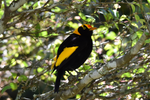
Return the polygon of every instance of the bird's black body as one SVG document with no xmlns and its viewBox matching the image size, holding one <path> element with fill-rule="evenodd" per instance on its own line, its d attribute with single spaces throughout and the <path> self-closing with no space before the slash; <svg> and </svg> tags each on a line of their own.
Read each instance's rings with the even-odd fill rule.
<svg viewBox="0 0 150 100">
<path fill-rule="evenodd" d="M 81 36 L 75 35 L 77 34 L 73 34 L 69 36 L 60 46 L 58 50 L 58 54 L 56 55 L 58 55 L 62 52 L 65 47 L 67 47 L 78 46 L 78 47 L 74 53 L 67 59 L 63 61 L 59 67 L 58 66 L 57 71 L 60 70 L 64 69 L 67 70 L 72 70 L 76 69 L 82 65 L 89 56 L 91 52 L 92 48 L 92 42 L 91 38 L 86 38 Z M 66 67 L 63 67 L 64 66 Z"/>
<path fill-rule="evenodd" d="M 57 56 L 56 60 L 57 60 L 62 52 L 64 52 L 65 48 L 68 48 L 77 47 L 74 52 L 70 55 L 69 56 L 69 57 L 64 59 L 60 64 L 59 66 L 54 65 L 54 71 L 56 68 L 57 72 L 57 78 L 55 84 L 55 92 L 58 92 L 59 88 L 60 82 L 61 77 L 64 75 L 65 71 L 74 70 L 81 66 L 84 63 L 89 56 L 92 50 L 92 44 L 93 46 L 91 36 L 93 32 L 94 31 L 90 30 L 84 25 L 85 26 L 80 27 L 77 29 L 78 31 L 81 35 L 75 34 L 77 33 L 72 34 L 65 40 L 64 41 L 60 46 L 58 50 Z"/>
</svg>

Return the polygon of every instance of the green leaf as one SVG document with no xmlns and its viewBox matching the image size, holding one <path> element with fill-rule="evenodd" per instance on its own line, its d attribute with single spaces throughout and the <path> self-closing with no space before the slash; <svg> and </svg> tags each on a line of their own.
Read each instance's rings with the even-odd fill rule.
<svg viewBox="0 0 150 100">
<path fill-rule="evenodd" d="M 148 3 L 150 3 L 150 0 L 147 0 Z"/>
<path fill-rule="evenodd" d="M 47 37 L 48 34 L 47 31 L 42 31 L 44 32 L 39 33 L 39 36 Z"/>
<path fill-rule="evenodd" d="M 76 99 L 80 99 L 81 97 L 80 93 L 79 95 L 78 93 L 76 96 Z"/>
<path fill-rule="evenodd" d="M 8 85 L 4 87 L 1 91 L 2 95 L 6 90 L 11 89 L 11 87 L 12 86 Z"/>
<path fill-rule="evenodd" d="M 112 45 L 108 44 L 105 44 L 107 45 L 103 48 L 106 50 L 113 49 Z"/>
<path fill-rule="evenodd" d="M 138 25 L 136 23 L 132 22 L 131 25 L 137 28 L 138 28 Z"/>
<path fill-rule="evenodd" d="M 99 95 L 104 97 L 109 94 L 107 93 L 101 93 Z"/>
<path fill-rule="evenodd" d="M 39 33 L 41 28 L 39 22 L 35 27 L 36 31 L 35 29 L 36 35 L 35 33 L 36 37 L 39 37 Z"/>
<path fill-rule="evenodd" d="M 105 44 L 107 45 L 103 48 L 106 50 L 107 50 L 107 56 L 111 56 L 114 52 L 114 49 L 112 45 L 110 44 Z"/>
<path fill-rule="evenodd" d="M 95 0 L 91 0 L 95 2 L 97 1 Z"/>
<path fill-rule="evenodd" d="M 109 49 L 109 51 L 107 51 L 106 55 L 108 56 L 112 56 L 114 52 L 114 49 Z"/>
<path fill-rule="evenodd" d="M 128 17 L 126 15 L 122 15 L 119 20 L 120 21 L 122 21 L 126 19 Z"/>
<path fill-rule="evenodd" d="M 134 68 L 133 73 L 136 73 L 137 69 L 135 69 Z"/>
<path fill-rule="evenodd" d="M 116 0 L 116 2 L 122 1 L 120 0 Z"/>
<path fill-rule="evenodd" d="M 137 22 L 141 19 L 140 18 L 139 16 L 135 14 L 136 15 L 134 15 Z"/>
<path fill-rule="evenodd" d="M 116 37 L 116 36 L 115 32 L 111 31 L 111 32 L 107 34 L 106 39 L 114 40 Z"/>
<path fill-rule="evenodd" d="M 80 68 L 83 70 L 87 70 L 91 68 L 91 66 L 87 65 L 82 65 L 84 66 Z"/>
<path fill-rule="evenodd" d="M 118 23 L 115 23 L 116 28 L 119 30 L 119 28 Z"/>
<path fill-rule="evenodd" d="M 14 66 L 16 63 L 15 59 L 12 59 L 11 62 L 11 66 Z"/>
<path fill-rule="evenodd" d="M 21 63 L 26 67 L 28 67 L 28 64 L 24 61 Z"/>
<path fill-rule="evenodd" d="M 13 78 L 16 79 L 17 75 L 16 73 L 11 73 Z"/>
<path fill-rule="evenodd" d="M 135 6 L 132 4 L 130 4 L 132 9 L 133 13 L 135 12 Z"/>
<path fill-rule="evenodd" d="M 18 53 L 15 53 L 15 54 L 16 59 L 19 55 Z"/>
<path fill-rule="evenodd" d="M 41 72 L 45 69 L 40 67 L 36 70 L 39 72 Z"/>
<path fill-rule="evenodd" d="M 139 68 L 137 72 L 140 73 L 142 73 L 146 70 L 143 68 Z"/>
<path fill-rule="evenodd" d="M 149 35 L 149 33 L 147 32 L 145 32 L 145 35 Z"/>
<path fill-rule="evenodd" d="M 0 9 L 0 18 L 3 16 L 4 12 L 4 11 Z"/>
<path fill-rule="evenodd" d="M 16 83 L 11 82 L 10 85 L 10 86 L 12 90 L 16 90 L 18 87 Z"/>
<path fill-rule="evenodd" d="M 52 11 L 57 12 L 61 12 L 61 9 L 58 7 L 54 7 L 56 8 L 52 9 Z"/>
<path fill-rule="evenodd" d="M 114 19 L 115 17 L 114 11 L 111 10 L 113 9 L 108 8 L 108 10 L 111 14 L 113 17 Z"/>
<path fill-rule="evenodd" d="M 104 61 L 102 59 L 98 60 L 96 58 L 95 63 L 104 63 Z"/>
<path fill-rule="evenodd" d="M 132 34 L 131 37 L 132 41 L 133 40 L 137 38 L 137 34 Z"/>
<path fill-rule="evenodd" d="M 133 96 L 130 97 L 134 98 L 137 98 L 138 99 L 142 97 L 141 93 L 137 92 L 131 95 Z"/>
<path fill-rule="evenodd" d="M 75 29 L 78 28 L 78 24 L 76 23 L 74 23 L 70 21 L 69 23 L 68 21 L 68 25 L 73 28 Z"/>
<path fill-rule="evenodd" d="M 146 39 L 148 40 L 145 40 L 145 43 L 150 43 L 150 39 Z"/>
<path fill-rule="evenodd" d="M 132 41 L 132 46 L 131 44 L 132 47 L 137 43 L 138 39 L 137 38 Z"/>
<path fill-rule="evenodd" d="M 18 77 L 18 81 L 22 82 L 20 81 L 26 81 L 28 79 L 27 76 L 23 75 L 21 75 Z"/>
<path fill-rule="evenodd" d="M 143 25 L 144 22 L 145 24 L 145 20 L 143 19 L 139 19 L 140 23 Z"/>
<path fill-rule="evenodd" d="M 136 5 L 140 8 L 140 6 L 139 2 L 131 2 Z"/>
<path fill-rule="evenodd" d="M 106 13 L 104 16 L 107 22 L 108 21 L 110 20 L 113 19 L 113 15 L 110 13 Z"/>
<path fill-rule="evenodd" d="M 89 15 L 84 15 L 88 18 L 86 20 L 89 22 L 95 22 L 95 18 Z"/>
<path fill-rule="evenodd" d="M 121 78 L 125 77 L 129 77 L 128 78 L 132 77 L 131 73 L 127 72 L 128 73 L 124 73 L 121 77 Z"/>
<path fill-rule="evenodd" d="M 83 20 L 86 20 L 86 18 L 84 14 L 80 12 L 79 15 Z"/>
<path fill-rule="evenodd" d="M 142 35 L 144 33 L 142 32 L 144 31 L 137 31 L 136 33 L 139 39 Z"/>
<path fill-rule="evenodd" d="M 56 33 L 52 33 L 47 36 L 56 36 L 60 35 Z"/>
<path fill-rule="evenodd" d="M 100 9 L 98 12 L 104 15 L 108 14 L 107 13 L 105 9 Z"/>
<path fill-rule="evenodd" d="M 39 32 L 41 28 L 40 24 L 38 23 L 35 27 L 36 31 Z"/>
</svg>

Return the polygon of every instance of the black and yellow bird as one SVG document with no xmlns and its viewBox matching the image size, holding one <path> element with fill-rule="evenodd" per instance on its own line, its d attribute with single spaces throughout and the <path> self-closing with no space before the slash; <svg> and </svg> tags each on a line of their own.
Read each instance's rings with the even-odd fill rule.
<svg viewBox="0 0 150 100">
<path fill-rule="evenodd" d="M 84 24 L 78 28 L 66 39 L 63 42 L 60 46 L 58 50 L 57 55 L 55 58 L 55 63 L 51 66 L 51 70 L 52 69 L 57 71 L 57 78 L 55 84 L 55 88 L 54 92 L 57 92 L 57 94 L 59 90 L 60 80 L 65 73 L 65 71 L 74 70 L 81 66 L 86 60 L 89 56 L 92 50 L 93 43 L 92 42 L 91 35 L 92 37 L 93 30 L 98 29 L 87 24 Z"/>
</svg>

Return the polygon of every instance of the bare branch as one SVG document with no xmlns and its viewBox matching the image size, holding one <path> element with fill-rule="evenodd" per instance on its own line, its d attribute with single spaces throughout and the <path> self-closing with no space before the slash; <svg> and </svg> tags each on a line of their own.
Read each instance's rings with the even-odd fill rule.
<svg viewBox="0 0 150 100">
<path fill-rule="evenodd" d="M 17 10 L 18 9 L 29 0 L 16 0 L 18 1 L 14 1 L 10 4 L 9 8 L 11 12 L 12 10 L 12 12 Z"/>
</svg>

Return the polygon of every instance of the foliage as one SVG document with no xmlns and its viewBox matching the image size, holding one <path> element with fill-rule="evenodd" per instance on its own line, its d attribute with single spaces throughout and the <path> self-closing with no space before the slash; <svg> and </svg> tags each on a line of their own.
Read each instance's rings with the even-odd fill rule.
<svg viewBox="0 0 150 100">
<path fill-rule="evenodd" d="M 56 94 L 53 94 L 54 83 L 56 78 L 55 73 L 51 74 L 50 66 L 52 65 L 59 46 L 66 37 L 71 34 L 79 26 L 86 23 L 94 26 L 98 28 L 94 33 L 92 37 L 94 46 L 91 55 L 87 61 L 76 71 L 81 72 L 71 71 L 72 75 L 66 72 L 63 80 L 68 80 L 68 82 L 64 81 L 61 84 L 60 91 L 64 91 L 73 87 L 89 72 L 96 69 L 100 69 L 105 64 L 110 61 L 114 61 L 123 56 L 130 51 L 141 37 L 144 32 L 148 36 L 150 33 L 150 0 L 118 0 L 114 1 L 110 0 L 71 0 L 73 1 L 67 0 L 23 0 L 27 2 L 14 11 L 10 8 L 12 4 L 16 5 L 20 0 L 4 0 L 0 2 L 1 7 L 0 12 L 0 29 L 5 31 L 0 32 L 0 80 L 2 89 L 0 91 L 3 93 L 10 89 L 19 91 L 17 95 L 18 99 L 26 97 L 31 99 L 39 97 L 42 93 L 51 92 L 50 99 L 55 98 Z M 135 99 L 150 99 L 149 94 L 149 81 L 150 67 L 149 63 L 150 51 L 149 47 L 150 39 L 147 39 L 137 55 L 130 61 L 123 66 L 110 70 L 102 77 L 92 81 L 81 91 L 72 98 L 84 100 L 87 99 Z M 30 91 L 31 97 L 27 97 L 28 94 L 24 91 Z M 33 94 L 38 94 L 34 98 Z M 75 79 L 77 75 L 79 79 Z M 128 58 L 124 59 L 128 61 Z"/>
</svg>

